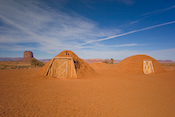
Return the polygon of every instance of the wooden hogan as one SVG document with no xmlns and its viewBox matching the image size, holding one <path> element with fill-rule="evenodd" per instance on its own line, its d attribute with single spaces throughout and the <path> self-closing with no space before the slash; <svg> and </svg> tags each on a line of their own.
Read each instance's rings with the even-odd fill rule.
<svg viewBox="0 0 175 117">
<path fill-rule="evenodd" d="M 40 71 L 41 75 L 42 75 L 54 78 L 85 78 L 89 77 L 95 73 L 93 69 L 91 68 L 89 64 L 88 64 L 83 60 L 76 55 L 76 54 L 69 50 L 64 50 L 53 58 L 47 63 L 45 65 Z"/>
<path fill-rule="evenodd" d="M 71 57 L 54 57 L 50 63 L 46 71 L 45 75 L 46 77 L 49 73 L 53 78 L 77 78 L 77 76 L 74 63 L 73 60 L 73 58 Z"/>
</svg>

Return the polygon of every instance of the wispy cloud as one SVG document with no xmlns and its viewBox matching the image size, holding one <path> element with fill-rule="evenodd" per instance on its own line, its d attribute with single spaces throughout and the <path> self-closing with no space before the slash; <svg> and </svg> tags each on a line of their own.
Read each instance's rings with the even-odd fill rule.
<svg viewBox="0 0 175 117">
<path fill-rule="evenodd" d="M 170 49 L 155 50 L 153 51 L 137 50 L 127 50 L 129 49 L 115 51 L 111 50 L 112 51 L 105 50 L 107 51 L 102 50 L 104 51 L 98 50 L 81 50 L 81 51 L 79 50 L 75 51 L 77 54 L 78 55 L 82 58 L 89 58 L 87 57 L 96 58 L 100 58 L 107 59 L 112 58 L 116 59 L 121 60 L 127 57 L 134 55 L 140 54 L 144 54 L 152 57 L 156 59 L 159 59 L 166 60 L 167 58 L 171 60 L 175 60 L 175 48 L 172 48 Z"/>
<path fill-rule="evenodd" d="M 147 44 L 142 44 L 132 43 L 130 44 L 126 44 L 114 45 L 108 45 L 103 47 L 125 47 L 138 46 L 149 45 Z"/>
<path fill-rule="evenodd" d="M 175 5 L 172 6 L 167 8 L 161 9 L 160 9 L 146 13 L 142 14 L 141 16 L 151 15 L 160 13 L 165 12 L 171 9 L 175 8 Z"/>
<path fill-rule="evenodd" d="M 167 8 L 155 10 L 150 12 L 145 13 L 140 15 L 141 17 L 141 18 L 131 22 L 128 24 L 120 25 L 123 26 L 127 26 L 135 24 L 141 21 L 142 20 L 157 14 L 165 12 L 174 8 L 175 8 L 175 5 L 172 6 Z M 173 15 L 173 14 L 172 13 L 172 15 Z"/>
<path fill-rule="evenodd" d="M 148 52 L 128 50 L 124 47 L 132 47 L 146 45 L 135 42 L 130 42 L 123 44 L 119 43 L 112 45 L 105 43 L 98 43 L 98 42 L 106 40 L 112 39 L 134 33 L 147 30 L 166 25 L 175 23 L 175 21 L 168 22 L 148 27 L 136 30 L 134 30 L 124 33 L 120 33 L 124 31 L 117 29 L 103 29 L 99 28 L 97 23 L 78 14 L 67 9 L 66 12 L 63 12 L 57 9 L 57 10 L 50 8 L 42 2 L 38 0 L 0 0 L 0 51 L 11 51 L 38 50 L 38 52 L 54 53 L 53 55 L 57 54 L 61 51 L 67 49 L 72 50 L 81 57 L 86 58 L 90 57 L 93 58 L 106 58 L 106 56 L 109 58 L 116 58 L 120 57 L 120 59 L 136 54 L 141 54 L 145 53 L 152 55 L 157 52 L 163 54 L 160 52 L 169 53 L 174 52 L 174 49 Z M 115 0 L 122 2 L 126 4 L 134 4 L 134 0 Z M 140 21 L 138 20 L 131 22 L 132 25 Z M 164 11 L 174 8 L 174 7 L 168 9 L 164 9 Z M 167 55 L 171 57 L 175 54 L 169 55 Z M 58 0 L 58 5 L 60 1 Z"/>
<path fill-rule="evenodd" d="M 171 48 L 169 49 L 157 50 L 145 52 L 142 53 L 144 53 L 151 56 L 156 59 L 160 59 L 165 60 L 169 59 L 174 61 L 175 59 L 175 53 L 174 55 L 175 51 L 175 48 Z"/>
<path fill-rule="evenodd" d="M 100 58 L 107 59 L 112 58 L 121 60 L 132 55 L 135 55 L 140 53 L 141 55 L 141 52 L 132 50 L 128 50 L 126 49 L 124 50 L 117 51 L 111 50 L 112 51 L 105 50 L 107 51 L 103 50 L 104 51 L 98 50 L 81 50 L 81 51 L 79 50 L 75 51 L 78 56 L 79 54 L 79 57 L 84 59 L 87 58 L 91 57 L 92 58 Z"/>
<path fill-rule="evenodd" d="M 128 5 L 131 5 L 135 3 L 135 0 L 116 0 L 119 1 Z"/>
<path fill-rule="evenodd" d="M 79 46 L 76 48 L 88 48 L 99 49 L 104 50 L 104 47 L 106 49 L 110 48 L 114 48 L 127 47 L 139 46 L 150 45 L 148 44 L 141 44 L 135 43 L 131 43 L 129 44 L 125 44 L 111 45 L 98 44 L 94 44 L 90 46 Z"/>
<path fill-rule="evenodd" d="M 115 1 L 122 3 L 126 5 L 132 5 L 137 1 L 135 0 L 101 0 L 97 2 L 101 2 L 101 1 L 104 2 L 104 1 L 107 2 L 112 2 L 110 1 L 115 2 L 117 2 Z M 87 5 L 87 3 L 91 3 L 91 4 L 96 2 L 97 1 L 91 0 L 82 0 L 80 1 Z M 87 6 L 87 7 L 92 8 L 91 6 Z"/>
<path fill-rule="evenodd" d="M 134 33 L 147 30 L 152 29 L 154 28 L 163 26 L 175 23 L 175 21 L 170 21 L 172 22 L 168 22 L 156 25 L 147 27 L 145 28 L 140 29 L 131 31 L 124 33 L 116 35 L 111 36 L 104 38 L 101 39 L 88 41 L 84 43 L 78 45 L 76 46 L 80 46 L 85 45 L 90 43 L 102 41 L 111 39 L 123 36 Z"/>
<path fill-rule="evenodd" d="M 136 20 L 129 23 L 131 24 L 129 25 L 134 24 L 140 21 L 141 20 Z"/>
<path fill-rule="evenodd" d="M 75 48 L 72 46 L 83 42 L 88 41 L 89 38 L 93 38 L 93 39 L 111 35 L 112 35 L 121 31 L 119 29 L 111 30 L 99 29 L 96 23 L 82 16 L 70 11 L 62 12 L 58 10 L 54 10 L 48 7 L 42 3 L 34 0 L 22 1 L 24 0 L 0 0 L 0 21 L 3 22 L 3 25 L 0 25 L 1 34 L 0 41 L 1 44 L 7 44 L 3 48 L 9 50 L 15 50 L 15 47 L 18 48 L 17 46 L 11 46 L 9 45 L 18 45 L 21 43 L 38 43 L 37 47 L 34 46 L 33 48 L 48 52 L 57 51 L 63 49 L 68 49 Z M 24 45 L 20 44 L 21 48 L 25 51 L 28 47 Z M 6 46 L 10 47 L 6 48 Z"/>
</svg>

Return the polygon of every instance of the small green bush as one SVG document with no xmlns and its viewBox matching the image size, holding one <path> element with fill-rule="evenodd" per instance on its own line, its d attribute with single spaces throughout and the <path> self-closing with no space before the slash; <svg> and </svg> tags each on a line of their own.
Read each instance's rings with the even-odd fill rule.
<svg viewBox="0 0 175 117">
<path fill-rule="evenodd" d="M 1 64 L 0 67 L 1 70 L 6 69 L 7 65 Z"/>
<path fill-rule="evenodd" d="M 109 62 L 107 61 L 103 61 L 103 63 L 109 64 Z"/>
<path fill-rule="evenodd" d="M 104 63 L 109 64 L 114 64 L 114 59 L 112 58 L 110 60 L 106 60 L 102 62 Z"/>
<path fill-rule="evenodd" d="M 110 60 L 110 64 L 113 64 L 114 63 L 114 59 L 112 57 Z"/>
<path fill-rule="evenodd" d="M 19 67 L 15 65 L 16 66 L 11 66 L 11 69 L 17 69 Z"/>
<path fill-rule="evenodd" d="M 34 67 L 38 66 L 40 67 L 44 66 L 44 63 L 35 59 L 36 58 L 33 58 L 30 60 L 31 66 L 36 66 Z"/>
<path fill-rule="evenodd" d="M 41 67 L 44 66 L 44 63 L 40 61 L 38 61 L 37 64 L 37 66 Z"/>
</svg>

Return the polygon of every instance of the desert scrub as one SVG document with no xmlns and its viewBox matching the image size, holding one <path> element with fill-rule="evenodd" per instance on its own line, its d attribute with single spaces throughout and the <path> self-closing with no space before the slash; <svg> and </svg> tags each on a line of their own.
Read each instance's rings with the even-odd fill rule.
<svg viewBox="0 0 175 117">
<path fill-rule="evenodd" d="M 6 69 L 7 66 L 3 64 L 0 64 L 0 68 L 1 70 Z"/>
<path fill-rule="evenodd" d="M 174 67 L 175 65 L 175 63 L 161 63 L 163 67 L 164 66 L 170 66 Z"/>
<path fill-rule="evenodd" d="M 36 58 L 33 58 L 30 60 L 31 66 L 35 66 L 36 68 L 36 66 L 40 67 L 44 66 L 44 63 L 35 59 Z"/>
<path fill-rule="evenodd" d="M 5 64 L 0 64 L 0 69 L 3 70 L 1 69 L 6 69 L 10 66 Z"/>
<path fill-rule="evenodd" d="M 19 66 L 19 69 L 27 68 L 27 69 L 31 67 L 29 66 Z"/>
<path fill-rule="evenodd" d="M 109 64 L 114 64 L 114 59 L 112 58 L 110 60 L 106 60 L 102 62 L 104 63 Z"/>
<path fill-rule="evenodd" d="M 16 64 L 15 66 L 11 66 L 11 69 L 18 69 L 18 66 Z"/>
<path fill-rule="evenodd" d="M 102 62 L 104 63 L 109 64 L 109 62 L 105 60 L 105 61 Z"/>
</svg>

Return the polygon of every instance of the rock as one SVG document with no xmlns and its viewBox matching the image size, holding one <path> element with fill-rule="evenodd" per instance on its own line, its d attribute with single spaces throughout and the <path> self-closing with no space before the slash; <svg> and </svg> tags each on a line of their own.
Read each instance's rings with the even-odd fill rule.
<svg viewBox="0 0 175 117">
<path fill-rule="evenodd" d="M 34 59 L 33 52 L 29 51 L 25 51 L 23 55 L 23 58 L 18 61 L 21 62 L 30 62 L 30 61 L 33 57 Z"/>
<path fill-rule="evenodd" d="M 33 58 L 33 53 L 30 51 L 25 51 L 23 57 L 24 58 Z"/>
</svg>

